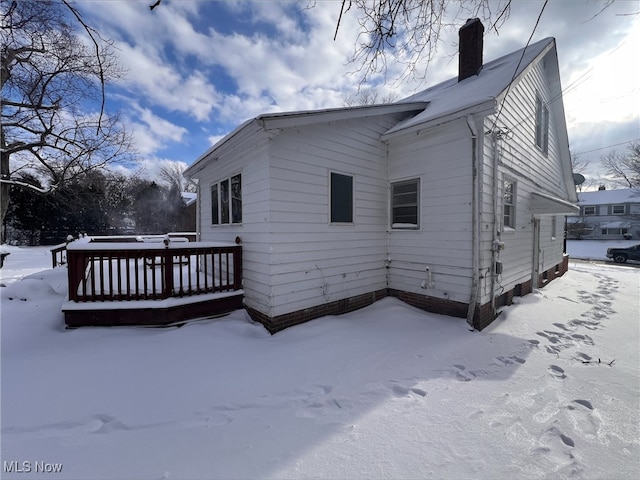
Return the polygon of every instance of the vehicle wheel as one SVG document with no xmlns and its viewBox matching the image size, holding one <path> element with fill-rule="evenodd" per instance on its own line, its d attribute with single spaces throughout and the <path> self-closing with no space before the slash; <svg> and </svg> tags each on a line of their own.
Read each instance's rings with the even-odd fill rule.
<svg viewBox="0 0 640 480">
<path fill-rule="evenodd" d="M 627 261 L 627 257 L 624 255 L 622 254 L 618 254 L 614 256 L 614 261 L 617 263 L 624 263 Z"/>
</svg>

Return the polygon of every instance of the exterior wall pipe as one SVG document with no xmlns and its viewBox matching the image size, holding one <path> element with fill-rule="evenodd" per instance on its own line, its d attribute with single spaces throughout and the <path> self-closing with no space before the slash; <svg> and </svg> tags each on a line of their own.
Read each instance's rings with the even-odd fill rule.
<svg viewBox="0 0 640 480">
<path fill-rule="evenodd" d="M 492 139 L 492 160 L 493 170 L 492 174 L 493 200 L 493 219 L 492 223 L 493 227 L 491 253 L 491 264 L 490 268 L 491 274 L 491 301 L 492 315 L 496 315 L 496 307 L 495 296 L 497 276 L 495 269 L 495 264 L 497 260 L 497 245 L 500 239 L 498 229 L 499 225 L 498 218 L 498 196 L 499 192 L 498 183 L 498 137 L 497 132 L 494 130 L 490 132 Z"/>
<path fill-rule="evenodd" d="M 467 323 L 472 326 L 480 286 L 479 279 L 479 223 L 480 221 L 478 207 L 478 171 L 479 161 L 478 136 L 476 126 L 475 128 L 473 117 L 470 115 L 465 118 L 471 134 L 472 150 L 472 245 L 472 284 L 469 305 L 467 315 Z"/>
</svg>

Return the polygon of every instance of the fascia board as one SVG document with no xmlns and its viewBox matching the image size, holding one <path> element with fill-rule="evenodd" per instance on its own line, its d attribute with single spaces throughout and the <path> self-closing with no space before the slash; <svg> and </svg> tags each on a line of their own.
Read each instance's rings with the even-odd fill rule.
<svg viewBox="0 0 640 480">
<path fill-rule="evenodd" d="M 427 106 L 429 102 L 412 102 L 410 103 L 399 103 L 376 106 L 352 107 L 345 108 L 275 114 L 267 114 L 257 117 L 257 121 L 263 129 L 268 130 L 279 129 L 309 125 L 334 121 L 346 120 L 356 118 L 364 118 L 411 111 L 423 111 Z"/>
<path fill-rule="evenodd" d="M 204 169 L 208 164 L 210 159 L 222 154 L 231 149 L 236 145 L 241 143 L 261 131 L 262 129 L 258 124 L 254 118 L 243 123 L 216 143 L 203 154 L 191 165 L 184 171 L 184 176 L 188 178 L 193 178 L 196 173 Z"/>
</svg>

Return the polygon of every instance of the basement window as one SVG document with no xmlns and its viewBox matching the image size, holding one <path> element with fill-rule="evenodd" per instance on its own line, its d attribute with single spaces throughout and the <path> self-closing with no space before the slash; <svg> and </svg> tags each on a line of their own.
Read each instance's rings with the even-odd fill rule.
<svg viewBox="0 0 640 480">
<path fill-rule="evenodd" d="M 419 179 L 413 179 L 391 184 L 391 226 L 395 229 L 415 229 L 419 228 Z"/>
</svg>

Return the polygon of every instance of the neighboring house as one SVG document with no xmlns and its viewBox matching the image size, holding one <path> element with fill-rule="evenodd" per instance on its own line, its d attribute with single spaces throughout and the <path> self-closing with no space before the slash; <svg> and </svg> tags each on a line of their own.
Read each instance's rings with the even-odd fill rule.
<svg viewBox="0 0 640 480">
<path fill-rule="evenodd" d="M 578 204 L 580 208 L 579 215 L 567 216 L 567 237 L 575 239 L 640 239 L 640 188 L 615 190 L 602 190 L 578 193 Z"/>
<path fill-rule="evenodd" d="M 247 312 L 272 332 L 327 314 L 336 314 L 359 308 L 389 294 L 424 309 L 465 318 L 476 328 L 485 328 L 497 315 L 500 306 L 510 303 L 513 295 L 523 295 L 566 271 L 568 258 L 563 254 L 564 215 L 577 212 L 564 113 L 555 42 L 551 37 L 482 65 L 482 24 L 475 18 L 460 29 L 460 76 L 392 104 L 260 115 L 242 124 L 196 160 L 184 174 L 198 181 L 198 230 L 201 241 L 232 241 L 238 236 L 243 246 L 243 287 Z"/>
</svg>

